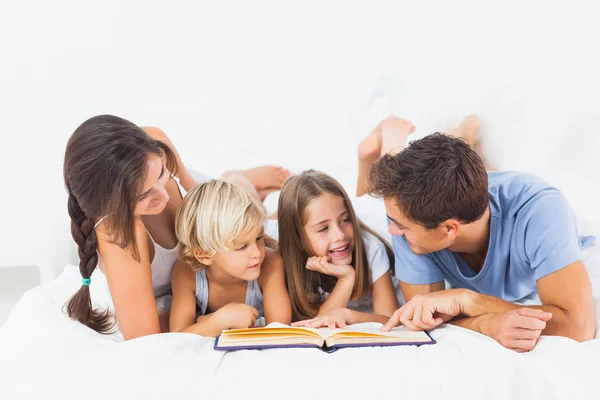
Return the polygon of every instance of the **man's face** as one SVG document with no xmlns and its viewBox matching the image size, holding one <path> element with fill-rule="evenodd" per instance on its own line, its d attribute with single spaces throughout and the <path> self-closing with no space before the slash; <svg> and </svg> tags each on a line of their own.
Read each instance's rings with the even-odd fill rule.
<svg viewBox="0 0 600 400">
<path fill-rule="evenodd" d="M 404 236 L 410 248 L 415 254 L 422 255 L 431 253 L 445 249 L 452 245 L 453 241 L 442 223 L 436 229 L 428 230 L 422 226 L 408 219 L 401 211 L 394 198 L 384 199 L 386 212 L 388 217 L 391 221 L 388 228 L 390 234 L 396 236 Z"/>
</svg>

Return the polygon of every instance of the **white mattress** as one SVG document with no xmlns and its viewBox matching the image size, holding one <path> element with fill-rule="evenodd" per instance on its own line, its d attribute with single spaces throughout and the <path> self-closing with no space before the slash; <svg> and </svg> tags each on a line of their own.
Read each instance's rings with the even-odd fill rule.
<svg viewBox="0 0 600 400">
<path fill-rule="evenodd" d="M 413 347 L 344 349 L 329 355 L 315 349 L 285 349 L 223 353 L 213 350 L 213 340 L 190 334 L 168 333 L 120 343 L 119 336 L 104 336 L 68 319 L 62 309 L 64 303 L 81 283 L 77 267 L 68 266 L 57 280 L 31 290 L 23 296 L 0 331 L 0 398 L 95 398 L 101 399 L 124 398 L 126 394 L 145 399 L 184 398 L 220 398 L 229 392 L 251 398 L 293 398 L 372 397 L 489 399 L 524 398 L 533 399 L 576 398 L 575 392 L 588 399 L 597 394 L 597 364 L 600 354 L 600 339 L 581 344 L 565 338 L 542 337 L 535 350 L 527 354 L 519 354 L 504 348 L 490 338 L 455 326 L 445 326 L 431 332 L 438 343 L 432 346 Z M 595 307 L 600 310 L 600 300 Z"/>
<path fill-rule="evenodd" d="M 245 398 L 328 398 L 511 399 L 600 398 L 597 374 L 600 349 L 600 339 L 580 344 L 566 338 L 542 337 L 534 352 L 519 354 L 504 348 L 490 338 L 458 327 L 447 325 L 430 332 L 437 345 L 414 347 L 344 349 L 332 354 L 310 349 L 286 349 L 224 353 L 213 350 L 214 340 L 190 334 L 170 333 L 121 342 L 119 335 L 103 336 L 67 318 L 62 309 L 65 302 L 80 286 L 80 276 L 77 267 L 68 266 L 56 281 L 34 288 L 23 296 L 0 331 L 0 398 L 118 399 L 123 398 L 166 399 L 229 398 L 234 395 Z M 356 202 L 357 214 L 386 236 L 385 217 L 377 203 L 365 198 Z M 600 297 L 600 244 L 584 253 L 584 260 L 594 283 L 594 294 Z M 593 233 L 600 239 L 600 222 L 584 217 L 581 221 L 582 233 Z M 600 300 L 596 300 L 596 327 L 600 317 Z"/>
</svg>

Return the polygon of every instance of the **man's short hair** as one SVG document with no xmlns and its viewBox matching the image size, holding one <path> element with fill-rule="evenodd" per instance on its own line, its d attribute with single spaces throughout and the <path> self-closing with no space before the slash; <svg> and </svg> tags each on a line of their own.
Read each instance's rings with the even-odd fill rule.
<svg viewBox="0 0 600 400">
<path fill-rule="evenodd" d="M 371 167 L 368 179 L 369 194 L 387 199 L 395 199 L 400 209 L 407 218 L 427 229 L 434 229 L 447 219 L 455 219 L 463 223 L 471 223 L 481 218 L 489 204 L 488 176 L 481 158 L 464 140 L 440 133 L 435 133 L 418 140 L 412 141 L 406 149 L 394 155 L 386 154 L 376 161 Z"/>
</svg>

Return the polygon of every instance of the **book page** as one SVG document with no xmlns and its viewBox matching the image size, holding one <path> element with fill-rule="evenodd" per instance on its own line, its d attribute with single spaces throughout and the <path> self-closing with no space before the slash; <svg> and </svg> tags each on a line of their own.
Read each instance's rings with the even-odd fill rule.
<svg viewBox="0 0 600 400">
<path fill-rule="evenodd" d="M 320 337 L 318 329 L 301 327 L 294 327 L 279 323 L 271 323 L 264 327 L 239 329 L 223 330 L 221 335 L 231 337 L 244 335 L 255 335 L 259 336 L 264 335 L 303 335 L 315 337 Z"/>
<path fill-rule="evenodd" d="M 344 329 L 335 329 L 321 328 L 318 330 L 320 335 L 325 338 L 332 337 L 392 337 L 417 340 L 430 339 L 424 331 L 413 331 L 403 326 L 393 328 L 390 332 L 382 332 L 381 328 L 384 324 L 372 322 L 364 323 L 350 325 Z"/>
<path fill-rule="evenodd" d="M 343 330 L 339 330 L 331 335 L 329 336 L 341 337 L 345 337 L 349 336 L 356 337 L 364 336 L 398 338 L 420 340 L 429 340 L 429 336 L 423 331 L 413 331 L 403 326 L 393 328 L 390 332 L 382 332 L 379 327 L 373 328 L 369 327 L 361 328 L 356 327 L 352 329 Z"/>
<path fill-rule="evenodd" d="M 383 325 L 379 323 L 369 322 L 351 325 L 343 329 L 293 327 L 279 323 L 272 323 L 264 327 L 258 328 L 253 328 L 226 330 L 221 333 L 228 337 L 255 335 L 260 336 L 293 335 L 291 336 L 306 335 L 316 337 L 320 336 L 324 339 L 332 337 L 384 337 L 423 340 L 430 339 L 424 331 L 414 331 L 402 326 L 393 328 L 390 332 L 383 332 L 380 330 Z"/>
</svg>

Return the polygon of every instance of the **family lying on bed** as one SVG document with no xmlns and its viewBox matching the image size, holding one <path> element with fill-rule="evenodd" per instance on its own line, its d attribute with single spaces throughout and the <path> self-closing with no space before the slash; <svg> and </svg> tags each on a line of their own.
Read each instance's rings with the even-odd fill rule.
<svg viewBox="0 0 600 400">
<path fill-rule="evenodd" d="M 337 180 L 321 172 L 309 171 L 293 176 L 283 168 L 270 166 L 226 173 L 221 179 L 198 183 L 185 167 L 169 138 L 158 128 L 141 128 L 121 118 L 105 115 L 91 118 L 78 127 L 67 144 L 64 171 L 72 235 L 79 248 L 82 286 L 67 304 L 68 315 L 100 333 L 110 332 L 117 322 L 125 340 L 171 330 L 215 337 L 224 329 L 252 327 L 257 319 L 311 327 L 343 327 L 347 324 L 371 321 L 382 322 L 384 331 L 400 324 L 415 330 L 431 329 L 446 322 L 477 331 L 516 351 L 533 350 L 540 334 L 564 336 L 580 341 L 593 339 L 594 325 L 591 283 L 579 252 L 592 238 L 579 238 L 573 213 L 561 192 L 531 174 L 515 172 L 488 172 L 476 149 L 479 120 L 469 116 L 454 131 L 433 134 L 405 145 L 415 128 L 410 122 L 393 116 L 381 122 L 360 144 L 357 195 L 369 194 L 384 200 L 393 247 L 356 217 L 350 198 Z M 117 321 L 107 310 L 93 310 L 89 287 L 96 266 L 106 275 Z M 260 202 L 274 190 L 281 190 L 277 213 L 268 217 Z M 277 219 L 278 232 L 265 236 L 265 219 Z M 407 302 L 399 308 L 399 288 Z M 172 293 L 172 305 L 159 300 Z"/>
</svg>

